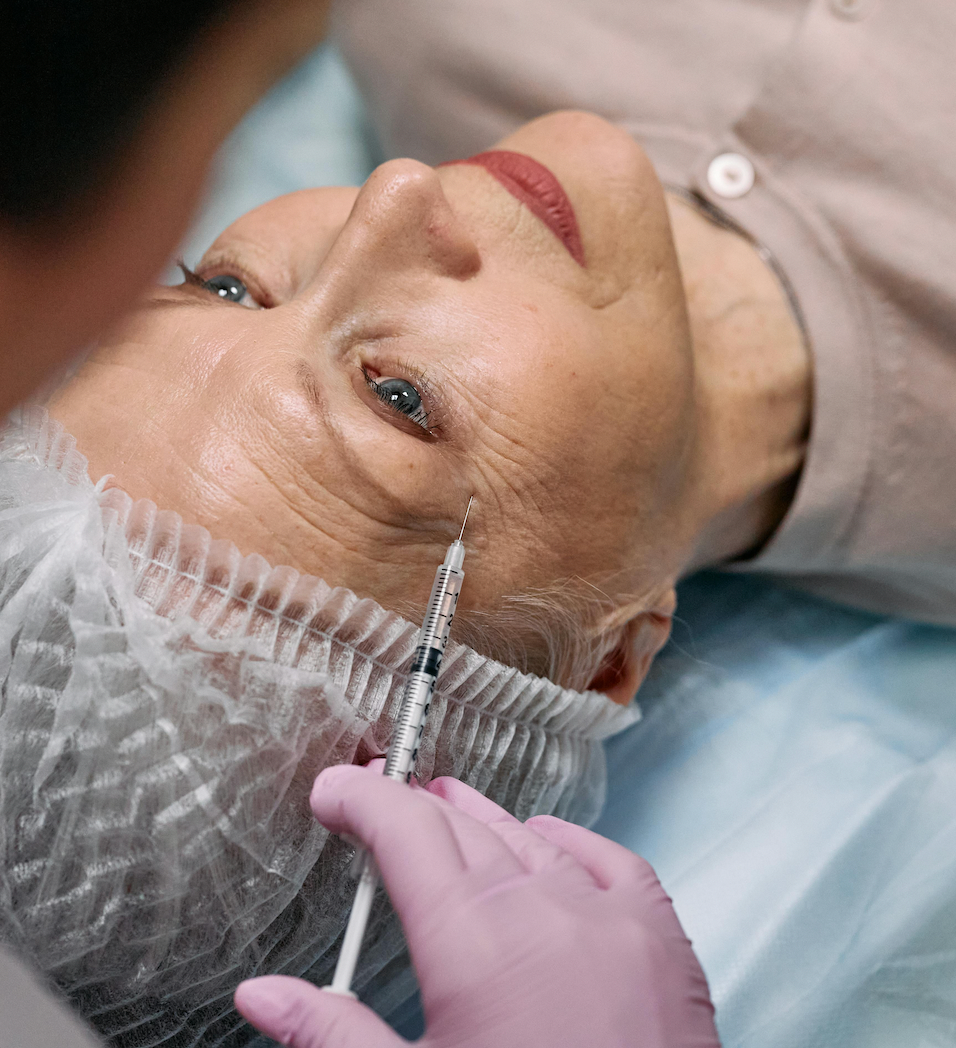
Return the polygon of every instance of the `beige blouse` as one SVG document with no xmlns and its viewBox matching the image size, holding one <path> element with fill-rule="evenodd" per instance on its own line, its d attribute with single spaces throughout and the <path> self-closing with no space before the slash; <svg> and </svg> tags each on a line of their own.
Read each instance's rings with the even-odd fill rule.
<svg viewBox="0 0 956 1048">
<path fill-rule="evenodd" d="M 799 489 L 788 516 L 763 552 L 740 568 L 777 575 L 822 595 L 874 610 L 956 625 L 956 2 L 952 0 L 346 0 L 337 11 L 339 41 L 366 97 L 385 151 L 431 162 L 470 155 L 541 112 L 570 107 L 592 110 L 630 130 L 647 150 L 665 184 L 699 193 L 770 250 L 791 284 L 806 322 L 814 356 L 815 386 L 811 445 Z"/>
</svg>

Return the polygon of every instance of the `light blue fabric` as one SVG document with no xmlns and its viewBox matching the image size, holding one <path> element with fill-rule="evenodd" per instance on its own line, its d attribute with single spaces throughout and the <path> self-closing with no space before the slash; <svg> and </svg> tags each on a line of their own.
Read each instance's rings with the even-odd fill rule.
<svg viewBox="0 0 956 1048">
<path fill-rule="evenodd" d="M 956 1043 L 956 633 L 860 614 L 746 577 L 700 576 L 683 585 L 675 639 L 660 657 L 640 695 L 646 719 L 608 746 L 611 776 L 609 805 L 597 829 L 649 858 L 672 895 L 711 981 L 725 1048 L 929 1048 Z M 358 96 L 334 50 L 321 49 L 247 117 L 225 148 L 208 207 L 187 242 L 186 261 L 194 261 L 222 227 L 245 210 L 281 193 L 312 185 L 359 183 L 376 159 Z M 406 1008 L 392 1019 L 411 1035 L 421 1024 Z"/>
<path fill-rule="evenodd" d="M 596 829 L 648 858 L 673 898 L 710 980 L 725 1048 L 927 1048 L 956 1043 L 956 632 L 857 613 L 752 578 L 702 575 L 683 586 L 674 642 L 663 652 L 641 694 L 645 720 L 609 743 L 610 781 L 608 806 Z"/>
</svg>

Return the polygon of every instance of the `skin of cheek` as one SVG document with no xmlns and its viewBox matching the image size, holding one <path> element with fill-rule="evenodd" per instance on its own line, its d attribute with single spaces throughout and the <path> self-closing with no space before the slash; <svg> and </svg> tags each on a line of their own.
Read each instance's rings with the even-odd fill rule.
<svg viewBox="0 0 956 1048">
<path fill-rule="evenodd" d="M 592 318 L 555 298 L 531 309 L 521 300 L 506 308 L 500 297 L 488 296 L 499 304 L 494 316 L 483 318 L 472 310 L 464 322 L 477 346 L 472 352 L 453 351 L 444 381 L 453 386 L 468 408 L 472 436 L 466 459 L 477 478 L 478 503 L 475 520 L 487 537 L 494 569 L 483 588 L 477 580 L 470 583 L 471 593 L 483 591 L 488 602 L 501 593 L 548 585 L 560 578 L 618 567 L 600 530 L 604 526 L 618 534 L 624 507 L 611 497 L 610 485 L 622 474 L 620 434 L 604 449 L 609 411 L 607 398 L 615 396 L 612 382 L 600 374 L 600 356 L 589 351 L 601 338 Z M 601 505 L 607 509 L 578 541 L 582 505 Z M 459 348 L 458 332 L 446 331 L 448 344 Z M 603 448 L 600 462 L 595 461 L 595 448 Z"/>
</svg>

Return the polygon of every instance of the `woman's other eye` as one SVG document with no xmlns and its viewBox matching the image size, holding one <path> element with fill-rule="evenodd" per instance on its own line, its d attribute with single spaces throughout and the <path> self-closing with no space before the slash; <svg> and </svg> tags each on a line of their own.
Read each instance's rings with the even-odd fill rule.
<svg viewBox="0 0 956 1048">
<path fill-rule="evenodd" d="M 229 275 L 217 275 L 210 278 L 206 278 L 201 281 L 203 287 L 224 300 L 237 303 L 248 308 L 257 309 L 261 307 L 249 293 L 244 283 L 237 278 Z"/>
<path fill-rule="evenodd" d="M 263 308 L 262 302 L 257 300 L 249 291 L 244 281 L 228 273 L 216 274 L 210 277 L 204 277 L 191 270 L 180 258 L 178 265 L 183 274 L 185 283 L 204 290 L 223 300 L 236 303 L 246 308 L 255 309 Z"/>
<path fill-rule="evenodd" d="M 366 368 L 362 368 L 365 381 L 378 398 L 396 412 L 409 419 L 428 432 L 430 428 L 428 424 L 429 414 L 424 408 L 421 394 L 411 383 L 404 379 L 391 377 L 373 377 Z"/>
</svg>

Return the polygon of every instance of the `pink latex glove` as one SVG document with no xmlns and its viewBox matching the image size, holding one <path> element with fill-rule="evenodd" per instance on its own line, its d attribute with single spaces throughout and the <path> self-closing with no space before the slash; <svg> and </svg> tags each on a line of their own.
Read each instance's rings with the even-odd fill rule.
<svg viewBox="0 0 956 1048">
<path fill-rule="evenodd" d="M 371 848 L 404 928 L 420 987 L 427 1030 L 418 1045 L 444 1048 L 719 1048 L 706 980 L 668 898 L 649 865 L 628 850 L 580 827 L 544 815 L 521 822 L 475 791 L 453 779 L 436 779 L 425 789 L 411 789 L 384 777 L 378 769 L 339 766 L 320 773 L 310 799 L 315 816 L 332 831 L 358 838 Z M 234 996 L 240 1013 L 267 1035 L 292 1048 L 399 1048 L 408 1044 L 367 1006 L 290 977 L 269 976 L 242 982 Z"/>
</svg>

